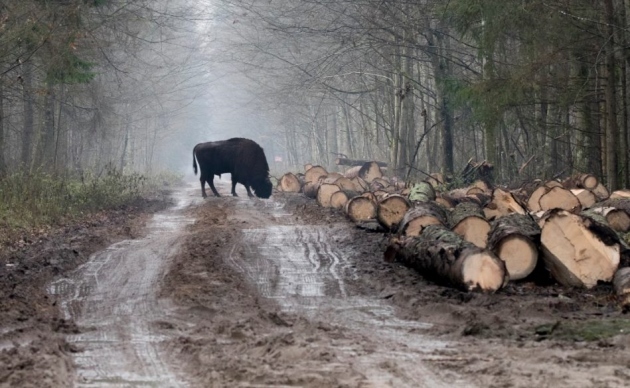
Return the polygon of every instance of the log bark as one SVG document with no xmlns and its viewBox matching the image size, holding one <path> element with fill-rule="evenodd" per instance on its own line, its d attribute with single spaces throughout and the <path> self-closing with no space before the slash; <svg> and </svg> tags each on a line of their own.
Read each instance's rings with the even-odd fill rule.
<svg viewBox="0 0 630 388">
<path fill-rule="evenodd" d="M 358 176 L 363 179 L 370 184 L 375 178 L 382 178 L 383 174 L 379 166 L 376 162 L 368 162 L 363 164 L 361 168 L 358 173 Z"/>
<path fill-rule="evenodd" d="M 316 199 L 319 205 L 323 207 L 331 207 L 331 198 L 334 193 L 340 190 L 338 186 L 334 184 L 322 183 L 319 187 Z"/>
<path fill-rule="evenodd" d="M 446 211 L 439 205 L 435 202 L 428 201 L 426 202 L 417 202 L 406 212 L 400 224 L 399 233 L 408 236 L 419 236 L 424 228 L 429 225 L 448 225 L 448 217 Z"/>
<path fill-rule="evenodd" d="M 432 185 L 426 182 L 420 182 L 414 185 L 410 188 L 409 197 L 408 195 L 410 201 L 418 201 L 423 202 L 434 201 L 436 198 L 436 193 Z"/>
<path fill-rule="evenodd" d="M 590 209 L 590 210 L 605 217 L 607 222 L 615 231 L 625 233 L 630 231 L 630 198 L 612 198 L 596 203 Z"/>
<path fill-rule="evenodd" d="M 319 166 L 313 166 L 305 172 L 305 177 L 304 179 L 305 183 L 318 181 L 320 177 L 322 177 L 328 175 L 328 172 L 323 167 Z"/>
<path fill-rule="evenodd" d="M 593 216 L 589 217 L 582 214 L 573 214 L 565 210 L 554 209 L 545 216 L 541 234 L 541 245 L 545 262 L 553 277 L 562 285 L 572 287 L 591 288 L 596 285 L 598 281 L 610 282 L 620 262 L 620 245 L 614 241 L 616 233 L 609 234 L 601 232 L 608 228 L 603 223 L 595 221 Z"/>
<path fill-rule="evenodd" d="M 541 230 L 538 224 L 528 215 L 514 213 L 514 214 L 499 218 L 492 222 L 488 240 L 488 248 L 494 252 L 500 258 L 505 262 L 511 280 L 518 280 L 526 278 L 536 269 L 538 261 L 539 255 L 538 247 L 540 243 Z"/>
<path fill-rule="evenodd" d="M 305 196 L 312 199 L 316 199 L 318 190 L 321 183 L 319 180 L 318 181 L 312 182 L 307 182 L 303 185 L 302 190 Z"/>
<path fill-rule="evenodd" d="M 358 196 L 350 199 L 346 204 L 345 209 L 346 214 L 350 219 L 356 223 L 365 221 L 374 220 L 376 219 L 377 211 L 377 205 L 375 201 L 371 199 L 362 196 Z"/>
<path fill-rule="evenodd" d="M 455 233 L 461 236 L 464 240 L 468 241 L 481 248 L 487 248 L 488 233 L 490 230 L 490 224 L 485 218 L 482 208 L 478 204 L 471 202 L 467 203 L 461 203 L 456 206 L 451 214 L 449 226 Z"/>
<path fill-rule="evenodd" d="M 338 165 L 353 166 L 361 166 L 367 163 L 371 163 L 373 161 L 363 160 L 357 160 L 345 158 L 337 158 L 334 162 Z M 375 163 L 377 163 L 379 167 L 387 167 L 388 163 L 379 161 L 374 161 L 373 163 Z"/>
<path fill-rule="evenodd" d="M 508 281 L 508 277 L 504 262 L 491 252 L 480 248 L 464 240 L 453 232 L 438 225 L 432 225 L 426 227 L 421 236 L 415 237 L 407 237 L 391 243 L 386 252 L 386 261 L 394 259 L 416 270 L 426 279 L 434 282 L 451 286 L 467 291 L 474 291 L 495 292 L 504 286 Z"/>
<path fill-rule="evenodd" d="M 391 231 L 395 231 L 402 220 L 405 214 L 410 209 L 410 203 L 406 198 L 400 195 L 393 194 L 379 201 L 377 211 L 377 219 L 382 226 Z"/>
<path fill-rule="evenodd" d="M 513 213 L 525 214 L 525 210 L 523 208 L 510 193 L 497 188 L 498 189 L 493 190 L 491 201 L 484 208 L 484 214 L 487 220 L 491 220 Z"/>
<path fill-rule="evenodd" d="M 302 184 L 301 183 L 297 176 L 290 172 L 283 175 L 280 179 L 278 185 L 279 190 L 285 192 L 292 192 L 297 193 L 301 191 Z"/>
</svg>

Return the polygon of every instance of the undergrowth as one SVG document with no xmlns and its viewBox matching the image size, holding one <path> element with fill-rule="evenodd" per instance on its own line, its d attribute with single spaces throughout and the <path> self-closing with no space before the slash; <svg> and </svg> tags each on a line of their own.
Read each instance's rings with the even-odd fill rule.
<svg viewBox="0 0 630 388">
<path fill-rule="evenodd" d="M 100 174 L 84 173 L 75 176 L 55 174 L 39 171 L 32 172 L 18 171 L 0 178 L 0 227 L 12 229 L 27 228 L 54 224 L 65 219 L 83 216 L 87 214 L 107 209 L 118 208 L 165 186 L 171 185 L 179 179 L 175 174 L 164 173 L 148 178 L 137 173 L 123 174 L 118 170 L 111 168 Z"/>
</svg>

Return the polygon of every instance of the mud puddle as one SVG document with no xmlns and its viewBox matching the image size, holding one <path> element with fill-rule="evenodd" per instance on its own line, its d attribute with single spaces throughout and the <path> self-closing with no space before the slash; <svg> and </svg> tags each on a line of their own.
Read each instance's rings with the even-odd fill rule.
<svg viewBox="0 0 630 388">
<path fill-rule="evenodd" d="M 73 356 L 76 369 L 78 386 L 163 386 L 176 387 L 182 385 L 176 372 L 166 365 L 159 350 L 159 343 L 164 339 L 152 330 L 152 323 L 164 316 L 169 307 L 157 297 L 159 282 L 168 266 L 171 257 L 178 251 L 182 229 L 194 220 L 182 214 L 184 209 L 200 200 L 191 186 L 175 191 L 172 195 L 175 205 L 169 209 L 155 214 L 147 225 L 145 238 L 121 241 L 90 257 L 89 261 L 82 265 L 66 277 L 55 281 L 48 286 L 49 294 L 56 295 L 64 317 L 75 322 L 79 328 L 78 333 L 68 335 L 65 339 L 77 349 Z"/>
<path fill-rule="evenodd" d="M 366 386 L 427 387 L 458 386 L 473 386 L 464 380 L 450 378 L 448 384 L 441 380 L 423 361 L 436 357 L 434 351 L 448 347 L 448 343 L 431 339 L 422 333 L 432 325 L 416 321 L 408 321 L 396 318 L 394 307 L 387 301 L 386 296 L 366 295 L 354 291 L 351 282 L 357 275 L 354 267 L 359 265 L 348 234 L 343 232 L 349 227 L 344 224 L 312 225 L 297 225 L 293 223 L 291 215 L 277 203 L 269 202 L 264 206 L 273 216 L 277 223 L 260 228 L 242 229 L 244 241 L 234 244 L 228 257 L 233 266 L 255 284 L 263 297 L 274 300 L 283 312 L 302 316 L 309 320 L 322 321 L 350 332 L 364 343 L 368 343 L 369 352 L 364 347 L 345 346 L 336 348 L 338 360 L 351 366 L 354 370 L 364 376 Z"/>
</svg>

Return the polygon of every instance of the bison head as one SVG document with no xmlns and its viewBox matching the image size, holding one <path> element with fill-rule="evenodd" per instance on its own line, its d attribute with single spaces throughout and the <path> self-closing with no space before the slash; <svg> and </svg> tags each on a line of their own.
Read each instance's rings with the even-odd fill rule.
<svg viewBox="0 0 630 388">
<path fill-rule="evenodd" d="M 265 199 L 270 197 L 272 193 L 272 188 L 273 186 L 268 176 L 264 177 L 259 179 L 257 179 L 253 182 L 252 187 L 257 197 L 261 198 L 265 198 Z"/>
</svg>

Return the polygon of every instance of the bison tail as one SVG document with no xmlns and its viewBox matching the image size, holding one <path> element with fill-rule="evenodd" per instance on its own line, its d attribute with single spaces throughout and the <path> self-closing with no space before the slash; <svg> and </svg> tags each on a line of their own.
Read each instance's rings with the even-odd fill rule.
<svg viewBox="0 0 630 388">
<path fill-rule="evenodd" d="M 195 154 L 195 152 L 193 149 L 193 167 L 194 173 L 196 176 L 197 172 L 197 166 Z"/>
</svg>

